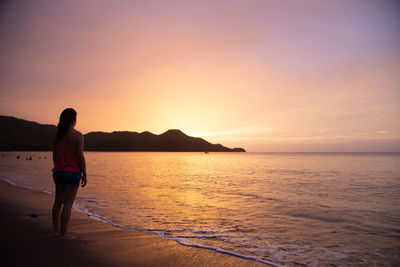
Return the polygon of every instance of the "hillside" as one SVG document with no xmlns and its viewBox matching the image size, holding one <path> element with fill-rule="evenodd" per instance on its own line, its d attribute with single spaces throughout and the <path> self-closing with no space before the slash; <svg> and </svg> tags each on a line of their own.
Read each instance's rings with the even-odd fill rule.
<svg viewBox="0 0 400 267">
<path fill-rule="evenodd" d="M 53 141 L 57 130 L 56 126 L 52 125 L 42 124 L 6 116 L 0 116 L 0 150 L 5 151 L 47 151 L 52 150 L 53 145 Z"/>
<path fill-rule="evenodd" d="M 221 152 L 246 152 L 241 148 L 236 148 L 232 149 L 225 147 L 220 144 L 212 144 L 201 138 L 191 137 L 178 130 L 169 130 L 162 134 L 156 135 L 146 131 L 142 133 L 123 131 L 109 133 L 101 132 L 91 132 L 85 135 L 85 150 L 88 151 L 181 151 L 198 151 Z M 57 128 L 53 125 L 41 124 L 12 117 L 6 116 L 0 116 L 0 151 L 48 151 L 52 150 L 53 142 Z"/>
</svg>

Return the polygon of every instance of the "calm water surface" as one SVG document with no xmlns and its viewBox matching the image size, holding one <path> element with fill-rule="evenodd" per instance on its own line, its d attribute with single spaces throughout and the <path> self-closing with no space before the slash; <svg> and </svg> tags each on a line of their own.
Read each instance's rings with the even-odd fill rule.
<svg viewBox="0 0 400 267">
<path fill-rule="evenodd" d="M 86 152 L 88 171 L 88 187 L 79 190 L 76 208 L 95 218 L 128 228 L 154 232 L 164 237 L 175 239 L 181 244 L 199 246 L 235 253 L 279 266 L 322 266 L 335 265 L 344 266 L 353 265 L 400 266 L 400 153 L 363 154 L 309 153 L 278 154 L 260 153 L 114 153 Z M 51 176 L 51 152 L 4 152 L 4 157 L 0 158 L 0 177 L 18 185 L 41 191 L 55 192 Z M 31 162 L 24 159 L 30 155 L 34 158 Z"/>
</svg>

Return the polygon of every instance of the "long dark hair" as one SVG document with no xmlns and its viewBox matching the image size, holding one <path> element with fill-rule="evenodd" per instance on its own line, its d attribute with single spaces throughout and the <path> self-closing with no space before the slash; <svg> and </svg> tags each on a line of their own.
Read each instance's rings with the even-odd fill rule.
<svg viewBox="0 0 400 267">
<path fill-rule="evenodd" d="M 67 108 L 63 110 L 60 116 L 59 122 L 57 126 L 57 136 L 56 140 L 60 140 L 67 132 L 72 124 L 76 121 L 76 117 L 77 113 L 73 108 Z"/>
</svg>

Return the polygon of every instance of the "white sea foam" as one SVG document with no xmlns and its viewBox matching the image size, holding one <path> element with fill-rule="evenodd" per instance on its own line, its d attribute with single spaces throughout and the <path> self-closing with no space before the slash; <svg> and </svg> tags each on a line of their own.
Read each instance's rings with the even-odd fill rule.
<svg viewBox="0 0 400 267">
<path fill-rule="evenodd" d="M 95 220 L 103 222 L 110 224 L 114 227 L 130 230 L 138 231 L 148 233 L 155 234 L 160 237 L 175 241 L 180 244 L 186 246 L 191 247 L 195 247 L 204 249 L 213 250 L 217 252 L 226 254 L 246 259 L 255 261 L 266 264 L 272 266 L 283 266 L 266 260 L 260 259 L 256 257 L 250 256 L 222 249 L 223 248 L 202 245 L 188 242 L 184 237 L 169 235 L 163 231 L 155 229 L 135 228 L 137 227 L 127 226 L 118 224 L 111 220 L 104 217 L 91 212 L 83 206 L 77 203 L 74 203 L 74 209 L 86 215 Z M 204 231 L 196 231 L 199 233 Z"/>
<path fill-rule="evenodd" d="M 26 186 L 20 185 L 18 185 L 11 181 L 5 178 L 0 178 L 0 180 L 1 180 L 10 184 L 11 185 L 15 186 L 16 187 L 27 189 L 32 191 L 39 192 L 51 195 L 54 195 L 54 193 L 46 190 L 34 188 Z"/>
<path fill-rule="evenodd" d="M 7 179 L 2 179 L 2 181 L 4 181 L 14 186 L 18 186 L 16 184 Z"/>
<path fill-rule="evenodd" d="M 245 259 L 251 260 L 266 264 L 272 266 L 282 266 L 275 263 L 254 257 L 245 255 L 222 249 L 218 247 L 206 246 L 188 242 L 185 238 L 175 236 L 166 234 L 162 231 L 158 230 L 141 228 L 137 228 L 130 226 L 121 225 L 116 223 L 111 220 L 104 217 L 96 214 L 90 211 L 80 204 L 75 202 L 73 208 L 77 211 L 86 215 L 90 218 L 94 220 L 110 224 L 114 227 L 120 228 L 128 230 L 138 231 L 157 235 L 162 238 L 164 238 L 175 241 L 181 245 L 211 250 Z M 9 179 L 0 179 L 14 186 L 30 190 L 47 194 L 54 195 L 53 193 L 45 190 L 40 190 L 33 188 L 25 186 L 21 186 L 14 183 L 8 180 Z M 196 232 L 200 233 L 203 231 L 198 231 Z"/>
<path fill-rule="evenodd" d="M 389 245 L 393 238 L 400 239 L 398 204 L 400 184 L 398 178 L 400 159 L 399 155 L 363 155 L 295 154 L 216 154 L 206 158 L 190 153 L 88 153 L 87 160 L 91 175 L 88 186 L 79 191 L 74 209 L 95 220 L 107 223 L 115 227 L 150 233 L 173 240 L 182 245 L 203 248 L 276 266 L 311 265 L 348 265 L 357 261 L 368 265 L 397 265 L 399 256 L 397 248 Z M 9 184 L 52 195 L 53 185 L 49 171 L 51 162 L 39 162 L 17 161 L 14 154 L 8 158 L 0 161 L 0 178 L 5 178 Z"/>
</svg>

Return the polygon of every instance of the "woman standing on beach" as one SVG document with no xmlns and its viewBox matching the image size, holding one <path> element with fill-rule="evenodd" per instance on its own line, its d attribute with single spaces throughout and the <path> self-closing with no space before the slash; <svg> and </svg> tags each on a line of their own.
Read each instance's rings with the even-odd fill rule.
<svg viewBox="0 0 400 267">
<path fill-rule="evenodd" d="M 87 183 L 85 159 L 83 152 L 83 135 L 78 131 L 74 129 L 76 122 L 76 111 L 71 108 L 67 108 L 61 113 L 59 122 L 57 126 L 57 134 L 53 151 L 53 161 L 54 165 L 53 172 L 53 178 L 56 188 L 55 199 L 52 211 L 53 229 L 55 235 L 67 239 L 75 238 L 68 233 L 68 225 L 73 204 L 79 187 L 79 182 L 84 187 Z"/>
</svg>

